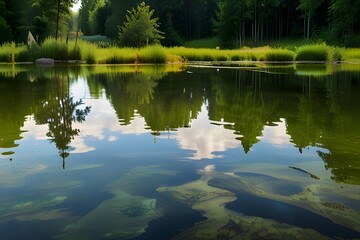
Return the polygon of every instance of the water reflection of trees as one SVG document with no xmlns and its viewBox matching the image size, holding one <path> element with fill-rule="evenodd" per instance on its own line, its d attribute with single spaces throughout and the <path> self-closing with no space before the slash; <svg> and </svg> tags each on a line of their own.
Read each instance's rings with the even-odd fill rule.
<svg viewBox="0 0 360 240">
<path fill-rule="evenodd" d="M 43 88 L 41 84 L 28 81 L 26 72 L 15 71 L 12 69 L 11 74 L 5 74 L 0 77 L 0 92 L 1 90 L 0 99 L 0 146 L 2 155 L 12 155 L 15 150 L 13 149 L 19 145 L 15 142 L 21 139 L 22 128 L 26 119 L 26 116 L 31 115 L 32 111 L 44 94 Z"/>
<path fill-rule="evenodd" d="M 359 89 L 360 77 L 358 73 L 344 72 L 332 73 L 332 75 L 298 76 L 282 74 L 276 75 L 250 71 L 230 71 L 223 74 L 213 75 L 211 89 L 209 96 L 209 118 L 218 121 L 223 118 L 225 122 L 232 122 L 234 125 L 225 125 L 226 128 L 233 129 L 241 142 L 245 152 L 258 142 L 265 125 L 272 125 L 280 120 L 280 118 L 285 118 L 287 131 L 294 145 L 302 152 L 304 148 L 311 146 L 321 147 L 328 150 L 318 152 L 320 157 L 324 160 L 326 168 L 330 169 L 336 181 L 360 184 L 359 172 L 360 162 L 353 157 L 360 155 L 360 130 L 357 126 L 360 119 L 360 110 L 358 106 L 354 106 L 354 102 L 360 102 Z"/>
<path fill-rule="evenodd" d="M 76 101 L 70 96 L 69 89 L 69 80 L 66 72 L 59 72 L 52 75 L 51 79 L 46 80 L 52 82 L 48 87 L 47 92 L 48 96 L 46 100 L 42 102 L 42 105 L 35 111 L 34 116 L 37 124 L 48 124 L 49 129 L 47 136 L 55 145 L 59 151 L 59 155 L 63 161 L 62 167 L 65 168 L 65 160 L 69 155 L 71 149 L 70 145 L 75 136 L 79 135 L 80 129 L 72 127 L 74 122 L 80 122 L 85 121 L 86 114 L 87 116 L 90 111 L 90 107 L 86 106 L 83 110 L 77 108 L 84 103 L 80 100 Z"/>
<path fill-rule="evenodd" d="M 234 123 L 223 127 L 233 130 L 242 145 L 245 152 L 249 151 L 253 145 L 260 141 L 264 126 L 273 126 L 283 118 L 286 122 L 286 129 L 295 147 L 301 152 L 309 146 L 322 147 L 330 152 L 319 152 L 319 156 L 325 161 L 326 167 L 331 170 L 336 181 L 350 182 L 360 184 L 355 168 L 349 170 L 348 166 L 359 166 L 359 163 L 353 160 L 354 154 L 359 154 L 359 131 L 353 128 L 360 119 L 359 112 L 351 102 L 358 95 L 360 78 L 357 73 L 333 72 L 333 68 L 324 68 L 327 74 L 317 74 L 313 66 L 310 75 L 306 75 L 307 68 L 297 68 L 303 75 L 288 74 L 282 70 L 280 74 L 270 74 L 266 71 L 223 70 L 210 74 L 208 69 L 196 69 L 195 74 L 177 73 L 129 73 L 91 76 L 90 80 L 98 91 L 105 90 L 122 124 L 129 124 L 135 115 L 135 111 L 143 117 L 154 135 L 158 135 L 162 131 L 191 126 L 191 119 L 195 119 L 200 111 L 203 104 L 207 101 L 209 118 L 216 121 L 222 121 Z M 342 135 L 348 141 L 340 140 Z M 97 81 L 102 84 L 103 88 L 99 87 Z M 349 149 L 345 153 L 342 149 Z"/>
<path fill-rule="evenodd" d="M 92 76 L 88 80 L 89 82 L 98 81 L 103 84 L 107 97 L 111 102 L 117 114 L 120 124 L 128 125 L 135 116 L 135 112 L 144 117 L 148 128 L 150 128 L 155 135 L 162 131 L 188 126 L 191 119 L 196 117 L 204 100 L 204 90 L 200 84 L 197 87 L 196 83 L 184 80 L 186 73 L 180 73 L 174 74 L 154 71 L 150 73 L 116 73 L 103 75 L 101 74 Z M 96 85 L 94 82 L 90 84 Z"/>
</svg>

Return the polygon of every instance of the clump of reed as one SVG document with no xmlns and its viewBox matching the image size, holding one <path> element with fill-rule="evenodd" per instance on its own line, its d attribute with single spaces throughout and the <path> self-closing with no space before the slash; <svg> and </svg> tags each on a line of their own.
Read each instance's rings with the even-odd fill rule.
<svg viewBox="0 0 360 240">
<path fill-rule="evenodd" d="M 51 58 L 57 60 L 63 61 L 68 60 L 69 55 L 69 51 L 68 46 L 65 40 L 61 39 L 56 40 L 55 38 L 48 38 L 41 44 L 40 51 L 41 57 L 47 58 Z"/>
<path fill-rule="evenodd" d="M 167 48 L 165 52 L 169 55 L 178 56 L 182 59 L 186 61 L 226 61 L 230 60 L 230 56 L 228 51 L 225 50 L 213 49 L 204 48 L 200 49 L 191 48 L 179 47 L 174 47 L 170 48 Z"/>
<path fill-rule="evenodd" d="M 293 61 L 295 57 L 295 52 L 285 49 L 270 49 L 265 53 L 263 58 L 265 62 L 266 61 L 280 62 L 283 61 Z"/>
<path fill-rule="evenodd" d="M 295 60 L 298 61 L 322 61 L 320 62 L 327 61 L 331 61 L 332 59 L 332 53 L 331 55 L 332 50 L 331 47 L 330 47 L 323 43 L 324 44 L 318 44 L 306 45 L 299 47 L 296 51 L 296 56 Z"/>
<path fill-rule="evenodd" d="M 166 53 L 166 52 L 162 46 L 158 45 L 154 45 L 152 46 L 148 46 L 139 50 L 136 56 L 137 56 L 137 62 L 140 63 L 166 63 L 166 58 L 167 60 Z"/>
<path fill-rule="evenodd" d="M 22 62 L 29 61 L 29 57 L 28 50 L 26 45 L 21 45 L 15 46 L 17 45 L 13 42 L 9 43 L 5 43 L 0 46 L 0 62 L 11 63 L 18 62 Z"/>
<path fill-rule="evenodd" d="M 122 48 L 112 47 L 110 48 L 105 48 L 97 49 L 96 52 L 97 59 L 98 63 L 103 64 L 131 64 L 136 62 L 136 57 L 135 50 L 130 48 Z"/>
<path fill-rule="evenodd" d="M 344 56 L 345 60 L 352 61 L 356 61 L 356 62 L 360 61 L 360 49 L 350 48 L 352 49 L 346 49 L 348 50 L 344 51 Z"/>
</svg>

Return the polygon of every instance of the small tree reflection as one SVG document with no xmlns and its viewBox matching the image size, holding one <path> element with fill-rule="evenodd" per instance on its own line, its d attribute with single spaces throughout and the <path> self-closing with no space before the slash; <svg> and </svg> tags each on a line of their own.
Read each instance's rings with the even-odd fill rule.
<svg viewBox="0 0 360 240">
<path fill-rule="evenodd" d="M 84 103 L 80 100 L 75 102 L 73 98 L 69 96 L 69 91 L 66 91 L 66 84 L 61 78 L 57 78 L 56 94 L 50 94 L 48 101 L 44 102 L 40 110 L 35 113 L 35 119 L 38 124 L 48 124 L 49 130 L 46 135 L 56 146 L 59 151 L 59 155 L 63 161 L 62 169 L 65 169 L 65 159 L 69 156 L 71 148 L 70 145 L 71 141 L 79 134 L 80 130 L 73 127 L 73 122 L 81 122 L 85 121 L 85 117 L 89 114 L 91 108 L 87 106 L 83 109 L 76 109 Z"/>
</svg>

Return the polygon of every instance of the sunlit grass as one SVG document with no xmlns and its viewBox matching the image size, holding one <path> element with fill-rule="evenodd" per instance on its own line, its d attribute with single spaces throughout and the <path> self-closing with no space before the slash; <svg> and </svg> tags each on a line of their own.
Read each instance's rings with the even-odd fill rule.
<svg viewBox="0 0 360 240">
<path fill-rule="evenodd" d="M 345 61 L 360 62 L 360 49 L 348 49 L 331 47 L 325 44 L 320 44 L 304 45 L 297 48 L 296 52 L 283 48 L 275 48 L 268 46 L 253 48 L 244 47 L 239 49 L 226 50 L 214 48 L 163 47 L 159 45 L 150 46 L 142 48 L 122 48 L 114 46 L 103 47 L 91 42 L 80 40 L 76 42 L 73 39 L 68 42 L 64 40 L 57 40 L 50 38 L 44 41 L 40 46 L 34 45 L 30 48 L 25 45 L 16 46 L 10 43 L 4 44 L 0 46 L 0 62 L 21 62 L 30 61 L 34 62 L 38 58 L 43 57 L 48 58 L 52 58 L 59 61 L 65 61 L 72 60 L 84 62 L 90 64 L 133 64 L 152 63 L 156 64 L 169 63 L 181 63 L 194 61 L 215 62 L 240 61 L 265 61 L 269 62 L 290 61 L 320 61 L 324 62 L 331 61 Z"/>
<path fill-rule="evenodd" d="M 300 47 L 296 50 L 296 60 L 299 61 L 331 61 L 332 59 L 332 51 L 331 47 L 330 47 L 325 44 L 315 44 L 311 45 L 304 45 Z"/>
<path fill-rule="evenodd" d="M 140 49 L 137 55 L 137 61 L 141 63 L 165 63 L 167 58 L 166 57 L 166 49 L 159 45 L 153 45 L 155 46 L 150 46 Z"/>
<path fill-rule="evenodd" d="M 345 60 L 351 61 L 354 62 L 360 62 L 360 49 L 356 49 L 352 48 L 350 49 L 344 50 L 344 56 Z"/>
<path fill-rule="evenodd" d="M 0 62 L 8 62 L 6 63 L 13 62 L 22 62 L 29 61 L 29 56 L 27 46 L 24 45 L 16 46 L 15 43 L 5 43 L 0 46 Z"/>
<path fill-rule="evenodd" d="M 293 61 L 295 57 L 295 52 L 285 49 L 271 49 L 265 53 L 264 58 L 265 61 L 278 61 L 276 62 L 283 61 Z"/>
</svg>

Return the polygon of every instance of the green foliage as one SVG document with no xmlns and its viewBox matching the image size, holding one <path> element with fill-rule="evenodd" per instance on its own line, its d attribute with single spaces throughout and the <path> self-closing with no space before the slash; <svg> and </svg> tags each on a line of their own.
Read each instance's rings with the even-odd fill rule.
<svg viewBox="0 0 360 240">
<path fill-rule="evenodd" d="M 68 28 L 68 20 L 70 20 L 70 9 L 72 4 L 76 2 L 75 0 L 31 0 L 32 4 L 32 7 L 39 11 L 34 18 L 35 28 L 35 34 L 40 36 L 40 41 L 44 40 L 46 37 L 53 36 L 58 37 L 62 36 L 66 36 Z"/>
<path fill-rule="evenodd" d="M 212 37 L 210 38 L 199 39 L 188 41 L 187 40 L 184 44 L 184 47 L 191 48 L 215 48 L 219 45 L 218 41 L 216 37 Z"/>
<path fill-rule="evenodd" d="M 5 2 L 2 0 L 0 0 L 0 44 L 11 40 L 12 38 L 12 36 L 11 29 L 6 20 L 6 13 Z"/>
<path fill-rule="evenodd" d="M 137 47 L 141 47 L 153 44 L 157 44 L 160 40 L 164 38 L 163 35 L 164 33 L 158 30 L 159 27 L 158 18 L 153 18 L 154 10 L 150 10 L 150 6 L 147 5 L 143 2 L 135 8 L 133 8 L 129 11 L 123 26 L 119 27 L 119 37 L 120 43 L 124 46 Z"/>
<path fill-rule="evenodd" d="M 305 45 L 298 48 L 296 52 L 297 55 L 296 58 L 297 61 L 330 61 L 331 59 L 331 48 L 325 44 L 315 44 L 313 45 Z"/>
<path fill-rule="evenodd" d="M 293 61 L 295 57 L 295 53 L 289 50 L 285 49 L 272 49 L 265 53 L 264 60 L 267 61 Z"/>
</svg>

